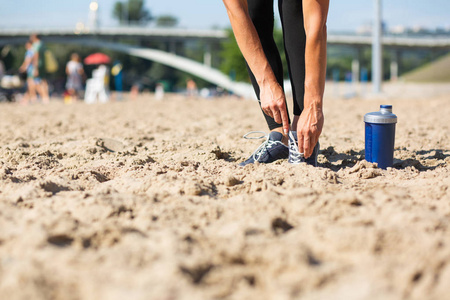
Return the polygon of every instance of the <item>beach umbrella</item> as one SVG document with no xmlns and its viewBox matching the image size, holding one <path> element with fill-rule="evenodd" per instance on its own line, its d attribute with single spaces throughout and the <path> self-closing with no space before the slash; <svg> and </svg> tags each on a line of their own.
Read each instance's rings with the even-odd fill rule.
<svg viewBox="0 0 450 300">
<path fill-rule="evenodd" d="M 103 53 L 95 53 L 88 56 L 84 59 L 84 63 L 87 65 L 102 64 L 107 64 L 111 62 L 111 60 L 109 56 Z"/>
</svg>

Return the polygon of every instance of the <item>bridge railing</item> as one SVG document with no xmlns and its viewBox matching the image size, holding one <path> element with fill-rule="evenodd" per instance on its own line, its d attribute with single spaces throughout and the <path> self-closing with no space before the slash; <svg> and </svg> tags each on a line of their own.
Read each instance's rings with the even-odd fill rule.
<svg viewBox="0 0 450 300">
<path fill-rule="evenodd" d="M 222 39 L 227 38 L 227 34 L 225 30 L 207 29 L 202 29 L 196 30 L 184 28 L 165 28 L 143 27 L 132 27 L 124 26 L 122 27 L 104 27 L 95 29 L 83 28 L 53 28 L 49 27 L 36 29 L 37 28 L 0 28 L 0 36 L 16 37 L 17 36 L 27 36 L 34 33 L 38 33 L 43 36 L 56 35 L 102 35 L 111 36 L 116 35 L 139 36 L 148 36 L 169 37 L 173 36 L 187 38 L 199 38 Z"/>
<path fill-rule="evenodd" d="M 4 28 L 0 29 L 0 39 L 5 38 L 26 37 L 33 33 L 38 33 L 44 36 L 106 36 L 130 36 L 143 37 L 166 38 L 189 39 L 223 40 L 228 38 L 227 31 L 220 29 L 206 29 L 198 30 L 183 28 L 166 28 L 144 27 L 132 27 L 125 26 L 121 27 L 104 27 L 93 30 L 86 28 L 82 29 L 70 28 L 16 28 Z M 427 35 L 419 34 L 385 34 L 382 38 L 382 43 L 388 46 L 421 47 L 450 48 L 450 35 L 443 35 L 431 34 Z M 361 34 L 345 32 L 328 32 L 328 44 L 359 45 L 371 45 L 372 39 L 371 34 Z"/>
</svg>

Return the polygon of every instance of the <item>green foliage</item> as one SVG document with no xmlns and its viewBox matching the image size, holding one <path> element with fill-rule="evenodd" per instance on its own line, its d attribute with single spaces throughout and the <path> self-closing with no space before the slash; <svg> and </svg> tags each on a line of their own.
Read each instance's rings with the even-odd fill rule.
<svg viewBox="0 0 450 300">
<path fill-rule="evenodd" d="M 158 63 L 154 63 L 151 68 L 148 72 L 149 77 L 157 81 L 164 80 L 169 81 L 172 86 L 174 81 L 175 81 L 173 69 L 162 64 Z"/>
<path fill-rule="evenodd" d="M 250 80 L 247 71 L 246 63 L 241 53 L 236 41 L 233 33 L 231 29 L 227 29 L 228 39 L 222 43 L 222 50 L 220 54 L 222 61 L 220 66 L 220 70 L 224 73 L 229 75 L 233 80 L 249 82 Z"/>
<path fill-rule="evenodd" d="M 113 13 L 113 17 L 119 20 L 120 24 L 125 24 L 136 23 L 145 25 L 146 24 L 153 19 L 149 10 L 145 8 L 145 0 L 129 0 L 126 2 L 116 2 L 114 6 Z"/>
<path fill-rule="evenodd" d="M 1 47 L 0 56 L 0 60 L 2 60 L 6 71 L 11 70 L 16 70 L 19 68 L 23 61 L 25 54 L 26 51 L 24 47 L 12 47 L 8 45 L 7 45 L 2 48 Z"/>
<path fill-rule="evenodd" d="M 431 51 L 427 50 L 406 50 L 402 52 L 400 59 L 401 59 L 401 68 L 400 72 L 403 74 L 419 68 L 435 60 L 439 57 L 448 53 L 446 50 L 441 50 L 442 52 L 435 50 Z"/>
<path fill-rule="evenodd" d="M 328 47 L 327 52 L 327 78 L 332 78 L 334 72 L 339 71 L 339 80 L 344 80 L 347 72 L 351 71 L 351 66 L 353 58 L 357 53 L 354 49 L 347 47 L 339 46 L 334 47 Z M 365 53 L 361 52 L 361 59 L 362 61 Z"/>
<path fill-rule="evenodd" d="M 234 80 L 238 81 L 242 81 L 249 82 L 250 80 L 247 70 L 246 63 L 238 46 L 233 33 L 231 29 L 228 29 L 228 39 L 222 43 L 222 50 L 220 54 L 222 60 L 222 64 L 220 66 L 220 70 L 226 74 L 230 75 Z M 283 37 L 282 30 L 277 27 L 274 31 L 274 40 L 280 53 L 281 58 L 283 66 L 284 73 L 284 77 L 287 78 L 288 76 L 288 71 L 283 42 Z"/>
<path fill-rule="evenodd" d="M 205 42 L 195 42 L 191 41 L 185 43 L 183 48 L 177 49 L 181 55 L 185 57 L 193 60 L 198 62 L 202 62 L 205 48 L 206 47 Z M 196 82 L 198 89 L 205 87 L 210 87 L 212 84 L 202 79 L 192 75 L 185 72 L 176 70 L 177 79 L 173 86 L 177 90 L 182 90 L 186 88 L 186 83 L 188 79 L 192 79 Z M 214 53 L 214 49 L 211 49 L 213 53 Z M 214 48 L 213 45 L 209 45 Z"/>
<path fill-rule="evenodd" d="M 176 17 L 169 15 L 161 15 L 156 18 L 156 26 L 159 27 L 174 27 L 178 24 L 178 20 Z"/>
</svg>

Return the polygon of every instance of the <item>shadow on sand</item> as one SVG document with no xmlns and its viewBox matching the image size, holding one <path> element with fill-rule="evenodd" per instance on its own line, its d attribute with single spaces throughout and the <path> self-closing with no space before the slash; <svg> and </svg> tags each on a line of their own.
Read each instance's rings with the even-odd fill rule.
<svg viewBox="0 0 450 300">
<path fill-rule="evenodd" d="M 421 172 L 429 170 L 433 170 L 439 167 L 446 165 L 446 158 L 450 156 L 450 150 L 435 149 L 415 151 L 410 151 L 405 148 L 394 150 L 394 161 L 393 168 L 400 170 L 412 167 Z M 325 161 L 321 160 L 320 167 L 328 168 L 336 172 L 347 167 L 351 168 L 361 161 L 365 159 L 364 150 L 357 151 L 351 150 L 345 152 L 339 153 L 334 150 L 334 147 L 331 146 L 318 152 L 325 157 Z"/>
</svg>

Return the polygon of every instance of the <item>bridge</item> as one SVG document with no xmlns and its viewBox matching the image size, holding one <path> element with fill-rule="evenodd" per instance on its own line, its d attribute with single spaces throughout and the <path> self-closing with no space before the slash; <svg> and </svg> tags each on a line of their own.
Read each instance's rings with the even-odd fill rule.
<svg viewBox="0 0 450 300">
<path fill-rule="evenodd" d="M 234 82 L 226 75 L 211 67 L 211 49 L 208 45 L 225 41 L 228 37 L 226 30 L 197 30 L 178 28 L 153 28 L 131 27 L 119 27 L 115 28 L 98 28 L 94 30 L 83 28 L 76 29 L 70 28 L 15 29 L 0 29 L 0 47 L 6 45 L 23 44 L 28 38 L 30 34 L 38 32 L 46 42 L 51 42 L 67 44 L 78 44 L 90 47 L 105 48 L 157 62 L 189 73 L 246 98 L 253 97 L 253 90 L 249 84 Z M 450 36 L 392 36 L 387 35 L 382 38 L 383 45 L 395 49 L 413 48 L 444 49 L 450 49 Z M 370 46 L 373 38 L 369 35 L 343 34 L 328 33 L 328 44 L 350 46 L 358 49 L 363 46 Z M 185 43 L 189 41 L 200 41 L 205 43 L 204 61 L 201 63 L 188 59 L 176 54 L 176 43 Z M 158 50 L 124 44 L 116 41 L 127 37 L 135 41 L 159 41 L 167 44 L 167 51 Z M 352 69 L 355 74 L 359 74 L 359 61 L 356 54 Z M 396 69 L 397 63 L 393 62 L 392 73 L 397 73 Z"/>
<path fill-rule="evenodd" d="M 9 42 L 14 43 L 18 39 L 22 40 L 28 38 L 30 34 L 37 32 L 45 38 L 52 38 L 55 40 L 60 37 L 71 38 L 87 37 L 106 38 L 120 38 L 127 37 L 142 40 L 175 41 L 202 40 L 208 42 L 219 42 L 228 38 L 227 31 L 219 29 L 203 30 L 198 30 L 178 28 L 154 28 L 132 27 L 115 27 L 111 28 L 100 28 L 91 30 L 87 29 L 61 28 L 53 28 L 31 29 L 24 28 L 14 29 L 0 29 L 0 46 Z M 382 36 L 382 42 L 384 46 L 412 48 L 450 48 L 450 36 L 446 35 L 427 36 L 389 35 Z M 333 45 L 349 45 L 347 46 L 362 45 L 369 46 L 373 43 L 371 35 L 364 35 L 352 33 L 334 33 L 332 32 L 328 34 L 328 44 Z"/>
<path fill-rule="evenodd" d="M 156 28 L 132 27 L 122 26 L 124 27 L 100 28 L 96 29 L 80 28 L 42 28 L 38 29 L 20 28 L 16 29 L 12 28 L 8 29 L 0 29 L 0 39 L 11 38 L 26 38 L 34 33 L 38 33 L 44 37 L 74 37 L 72 38 L 90 36 L 119 38 L 124 37 L 132 37 L 142 39 L 155 39 L 164 41 L 171 40 L 181 40 L 198 39 L 214 41 L 219 41 L 227 38 L 227 33 L 223 30 L 198 30 L 178 28 Z"/>
</svg>

